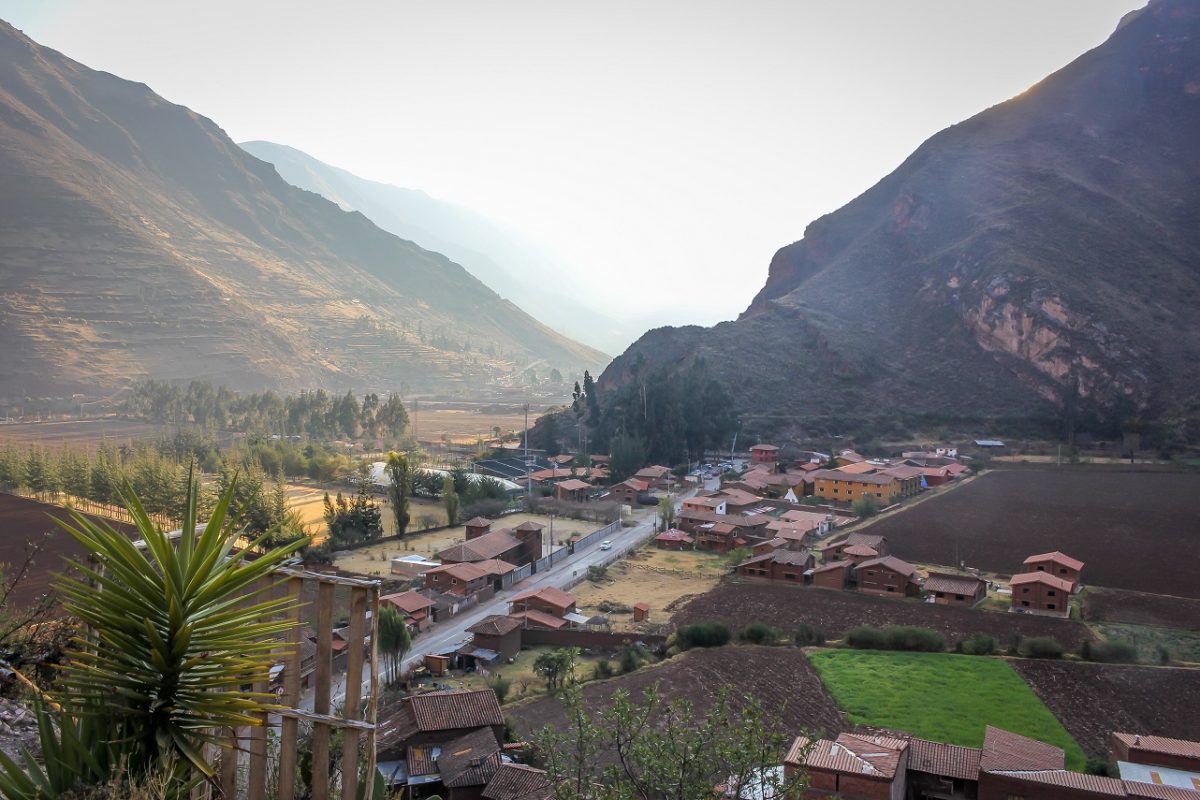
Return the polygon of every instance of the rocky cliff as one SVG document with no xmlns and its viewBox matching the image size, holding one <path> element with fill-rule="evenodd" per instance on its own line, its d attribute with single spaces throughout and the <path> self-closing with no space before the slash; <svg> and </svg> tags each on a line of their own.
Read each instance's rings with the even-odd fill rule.
<svg viewBox="0 0 1200 800">
<path fill-rule="evenodd" d="M 603 373 L 601 387 L 621 381 L 638 353 L 651 362 L 704 356 L 727 380 L 745 417 L 780 423 L 823 414 L 885 415 L 897 409 L 946 416 L 1057 415 L 1076 404 L 1110 415 L 1171 419 L 1200 419 L 1200 11 L 1198 0 L 1157 0 L 1123 20 L 1110 39 L 1024 93 L 933 136 L 892 173 L 854 201 L 809 225 L 802 240 L 777 251 L 765 285 L 737 321 L 706 329 L 657 330 L 647 334 Z"/>
</svg>

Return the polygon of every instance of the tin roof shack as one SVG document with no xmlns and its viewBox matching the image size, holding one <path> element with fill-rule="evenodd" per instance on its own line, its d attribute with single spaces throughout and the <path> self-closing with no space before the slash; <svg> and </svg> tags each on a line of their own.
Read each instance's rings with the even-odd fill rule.
<svg viewBox="0 0 1200 800">
<path fill-rule="evenodd" d="M 1023 573 L 1043 572 L 1054 576 L 1069 583 L 1071 592 L 1077 591 L 1081 584 L 1081 572 L 1085 564 L 1058 551 L 1029 556 L 1023 563 Z"/>
<path fill-rule="evenodd" d="M 814 741 L 802 736 L 796 739 L 784 760 L 785 778 L 789 778 L 801 769 L 807 770 L 809 785 L 804 798 L 838 797 L 844 800 L 901 800 L 905 799 L 908 741 L 895 738 L 842 733 L 834 740 L 819 739 Z"/>
<path fill-rule="evenodd" d="M 505 661 L 516 656 L 521 650 L 521 621 L 502 615 L 492 615 L 467 628 L 467 632 L 473 635 L 472 642 L 473 646 L 495 652 L 501 660 Z"/>
<path fill-rule="evenodd" d="M 894 556 L 884 556 L 859 563 L 854 570 L 858 583 L 858 592 L 882 596 L 914 596 L 918 594 L 919 588 L 916 571 L 913 566 Z"/>
<path fill-rule="evenodd" d="M 1030 572 L 1016 575 L 1010 580 L 1011 592 L 1010 611 L 1064 617 L 1069 616 L 1069 601 L 1072 583 L 1044 572 Z"/>
<path fill-rule="evenodd" d="M 987 588 L 986 582 L 975 576 L 940 573 L 930 573 L 923 587 L 927 597 L 934 603 L 944 605 L 974 606 L 986 598 Z"/>
<path fill-rule="evenodd" d="M 1200 742 L 1154 736 L 1113 732 L 1110 738 L 1110 764 L 1114 766 L 1120 761 L 1157 766 L 1189 771 L 1200 771 Z"/>
</svg>

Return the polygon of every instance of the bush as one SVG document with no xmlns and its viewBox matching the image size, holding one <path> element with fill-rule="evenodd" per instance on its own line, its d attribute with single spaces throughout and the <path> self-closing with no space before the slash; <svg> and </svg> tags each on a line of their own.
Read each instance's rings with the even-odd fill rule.
<svg viewBox="0 0 1200 800">
<path fill-rule="evenodd" d="M 847 645 L 852 648 L 859 649 L 865 649 L 882 650 L 886 649 L 886 639 L 882 631 L 876 628 L 864 625 L 853 628 L 847 632 L 844 638 Z"/>
<path fill-rule="evenodd" d="M 1048 659 L 1058 659 L 1062 657 L 1063 649 L 1054 637 L 1032 637 L 1022 640 L 1019 649 L 1019 654 L 1027 658 Z"/>
<path fill-rule="evenodd" d="M 1138 659 L 1136 647 L 1126 642 L 1120 641 L 1085 641 L 1080 650 L 1080 654 L 1085 660 L 1104 663 L 1136 663 Z"/>
<path fill-rule="evenodd" d="M 793 632 L 793 640 L 796 645 L 801 647 L 810 646 L 820 646 L 824 644 L 826 640 L 825 635 L 819 630 L 808 624 L 802 624 Z"/>
<path fill-rule="evenodd" d="M 468 520 L 478 516 L 494 519 L 507 509 L 508 505 L 507 500 L 486 498 L 468 504 L 461 510 L 459 515 L 461 519 Z"/>
<path fill-rule="evenodd" d="M 847 633 L 845 639 L 848 646 L 857 649 L 864 649 L 927 652 L 940 652 L 945 650 L 945 640 L 941 634 L 933 630 L 910 626 L 886 626 L 883 630 L 867 626 L 858 626 Z"/>
<path fill-rule="evenodd" d="M 486 681 L 486 685 L 493 690 L 499 703 L 504 703 L 511 688 L 512 683 L 511 680 L 501 675 L 496 675 Z"/>
<path fill-rule="evenodd" d="M 718 647 L 726 645 L 731 640 L 731 633 L 729 628 L 725 623 L 713 621 L 681 626 L 677 629 L 675 637 L 676 643 L 680 650 L 686 650 L 696 647 Z"/>
<path fill-rule="evenodd" d="M 629 644 L 624 647 L 621 652 L 619 658 L 619 667 L 622 674 L 628 674 L 635 671 L 641 667 L 645 661 L 650 660 L 650 656 L 641 648 L 634 644 Z"/>
<path fill-rule="evenodd" d="M 875 499 L 869 496 L 865 496 L 851 503 L 851 510 L 858 516 L 864 518 L 869 518 L 875 516 L 879 510 L 879 506 Z"/>
<path fill-rule="evenodd" d="M 603 679 L 612 677 L 614 673 L 611 663 L 605 659 L 596 662 L 594 667 L 593 676 L 596 679 Z"/>
<path fill-rule="evenodd" d="M 969 655 L 978 655 L 982 656 L 991 655 L 998 651 L 998 641 L 991 635 L 979 633 L 973 635 L 958 644 L 958 652 Z"/>
<path fill-rule="evenodd" d="M 738 640 L 745 643 L 775 645 L 781 637 L 781 632 L 763 622 L 754 622 L 744 627 L 738 634 Z"/>
</svg>

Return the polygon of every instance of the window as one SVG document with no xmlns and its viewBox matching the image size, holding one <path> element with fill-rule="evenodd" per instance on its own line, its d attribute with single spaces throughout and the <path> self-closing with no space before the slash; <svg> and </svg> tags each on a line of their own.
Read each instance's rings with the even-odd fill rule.
<svg viewBox="0 0 1200 800">
<path fill-rule="evenodd" d="M 795 581 L 797 576 L 793 573 L 786 573 L 783 577 L 787 580 Z"/>
<path fill-rule="evenodd" d="M 1067 570 L 1064 568 L 1060 568 L 1060 574 L 1066 575 L 1067 574 Z"/>
<path fill-rule="evenodd" d="M 963 594 L 956 594 L 954 598 L 958 601 L 962 601 L 965 599 Z"/>
<path fill-rule="evenodd" d="M 1022 590 L 1023 595 L 1024 594 L 1029 594 L 1030 590 L 1028 587 L 1024 587 Z"/>
<path fill-rule="evenodd" d="M 1056 596 L 1056 592 L 1053 590 L 1049 590 L 1048 589 L 1047 596 L 1052 597 Z"/>
<path fill-rule="evenodd" d="M 1045 571 L 1045 567 L 1041 565 L 1038 565 L 1036 568 L 1037 571 Z"/>
<path fill-rule="evenodd" d="M 885 588 L 888 592 L 892 592 L 896 591 L 894 586 L 889 585 Z"/>
<path fill-rule="evenodd" d="M 1049 610 L 1055 610 L 1056 606 L 1052 603 L 1050 603 L 1045 607 Z"/>
<path fill-rule="evenodd" d="M 1021 601 L 1021 605 L 1024 607 L 1028 607 L 1030 606 L 1030 602 L 1028 601 Z"/>
<path fill-rule="evenodd" d="M 945 596 L 944 592 L 935 592 L 937 598 L 944 598 Z"/>
</svg>

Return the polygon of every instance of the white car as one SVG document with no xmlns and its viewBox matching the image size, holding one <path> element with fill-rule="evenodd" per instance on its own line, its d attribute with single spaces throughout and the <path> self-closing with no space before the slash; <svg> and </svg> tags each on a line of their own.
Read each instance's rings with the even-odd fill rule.
<svg viewBox="0 0 1200 800">
<path fill-rule="evenodd" d="M 613 543 L 608 540 L 604 540 L 599 546 L 599 550 L 606 551 L 611 549 Z"/>
</svg>

